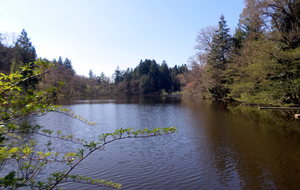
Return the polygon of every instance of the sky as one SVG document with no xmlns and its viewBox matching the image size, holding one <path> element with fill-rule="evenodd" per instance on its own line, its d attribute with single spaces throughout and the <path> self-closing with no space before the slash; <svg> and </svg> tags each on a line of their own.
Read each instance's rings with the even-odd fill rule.
<svg viewBox="0 0 300 190">
<path fill-rule="evenodd" d="M 224 15 L 228 26 L 233 34 L 244 6 L 243 0 L 121 0 L 6 0 L 0 0 L 0 33 L 15 33 L 19 35 L 24 28 L 36 50 L 37 56 L 51 60 L 59 57 L 71 59 L 73 67 L 77 74 L 87 76 L 90 69 L 99 76 L 103 71 L 106 76 L 111 76 L 118 66 L 123 70 L 134 68 L 139 64 L 140 60 L 153 59 L 160 64 L 164 59 L 169 67 L 188 63 L 188 58 L 198 53 L 194 48 L 197 44 L 195 40 L 200 29 L 209 25 L 218 25 L 221 15 Z"/>
</svg>

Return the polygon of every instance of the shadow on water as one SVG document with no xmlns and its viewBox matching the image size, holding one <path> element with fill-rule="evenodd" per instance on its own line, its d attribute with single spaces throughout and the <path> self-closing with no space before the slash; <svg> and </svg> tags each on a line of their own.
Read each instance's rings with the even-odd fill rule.
<svg viewBox="0 0 300 190">
<path fill-rule="evenodd" d="M 189 105 L 195 112 L 199 112 L 199 115 L 204 115 L 206 128 L 205 132 L 209 142 L 212 164 L 216 170 L 216 175 L 220 183 L 225 186 L 238 188 L 239 184 L 242 188 L 249 189 L 300 189 L 300 178 L 299 174 L 300 170 L 299 134 L 299 121 L 294 119 L 292 112 L 272 111 L 263 111 L 256 108 L 242 107 L 238 107 L 223 103 L 203 103 L 200 105 Z"/>
<path fill-rule="evenodd" d="M 57 99 L 54 103 L 58 105 L 64 105 L 85 104 L 109 104 L 107 103 L 116 104 L 145 104 L 149 105 L 154 104 L 152 105 L 159 104 L 173 104 L 180 103 L 182 98 L 180 97 L 160 96 L 150 96 L 152 95 L 146 96 L 133 95 L 129 96 L 103 96 L 87 99 L 81 99 L 63 98 Z"/>
<path fill-rule="evenodd" d="M 134 139 L 117 142 L 108 146 L 106 152 L 97 152 L 90 157 L 73 172 L 83 175 L 120 182 L 124 189 L 300 189 L 300 164 L 299 125 L 299 121 L 293 120 L 293 112 L 279 112 L 258 110 L 254 108 L 236 106 L 232 104 L 204 102 L 193 102 L 177 97 L 145 96 L 124 96 L 120 97 L 101 97 L 96 99 L 74 100 L 59 100 L 55 103 L 64 105 L 87 119 L 99 124 L 90 127 L 59 114 L 53 114 L 42 118 L 36 118 L 37 122 L 55 130 L 61 129 L 78 137 L 94 141 L 98 134 L 114 131 L 116 128 L 133 127 L 137 129 L 170 126 L 176 125 L 179 131 L 175 134 L 147 139 Z M 67 189 L 97 189 L 96 187 L 73 184 L 62 185 Z M 59 149 L 71 149 L 72 145 L 61 143 Z"/>
</svg>

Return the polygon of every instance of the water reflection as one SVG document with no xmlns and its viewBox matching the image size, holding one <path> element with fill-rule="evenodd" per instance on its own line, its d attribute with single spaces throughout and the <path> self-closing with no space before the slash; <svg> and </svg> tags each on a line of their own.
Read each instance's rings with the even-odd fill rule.
<svg viewBox="0 0 300 190">
<path fill-rule="evenodd" d="M 84 104 L 105 104 L 109 103 L 116 104 L 144 104 L 148 105 L 163 104 L 173 104 L 180 103 L 182 98 L 181 97 L 161 96 L 145 96 L 133 95 L 131 96 L 101 96 L 96 98 L 86 99 L 77 99 L 63 98 L 57 99 L 54 103 L 59 105 L 63 105 Z"/>
<path fill-rule="evenodd" d="M 300 189 L 299 179 L 300 181 L 299 172 L 299 144 L 286 138 L 279 138 L 278 134 L 271 133 L 265 119 L 261 122 L 260 119 L 253 120 L 253 118 L 237 113 L 228 108 L 226 104 L 208 104 L 188 106 L 195 112 L 199 112 L 199 115 L 204 115 L 205 121 L 205 131 L 209 145 L 209 149 L 212 162 L 210 163 L 216 168 L 216 176 L 220 184 L 225 186 L 234 187 L 240 189 L 239 184 L 242 188 L 249 189 Z M 247 113 L 244 109 L 244 114 L 250 114 L 253 116 L 259 112 L 249 108 Z M 276 117 L 278 122 L 280 117 Z M 282 126 L 273 126 L 273 128 Z M 285 120 L 284 116 L 281 120 Z"/>
<path fill-rule="evenodd" d="M 176 125 L 179 130 L 176 134 L 168 135 L 145 139 L 129 139 L 114 143 L 107 147 L 107 151 L 95 153 L 73 172 L 101 179 L 106 179 L 120 182 L 124 189 L 300 189 L 300 178 L 299 174 L 300 168 L 300 147 L 298 141 L 295 141 L 296 135 L 292 139 L 285 135 L 279 135 L 289 127 L 299 127 L 299 123 L 293 121 L 289 122 L 290 116 L 286 115 L 280 120 L 280 112 L 273 113 L 269 112 L 259 112 L 255 109 L 235 107 L 225 104 L 206 102 L 191 102 L 178 97 L 140 96 L 104 97 L 100 99 L 82 100 L 58 100 L 63 104 L 78 114 L 98 124 L 92 127 L 86 126 L 80 122 L 55 113 L 50 114 L 42 119 L 36 118 L 37 122 L 55 130 L 61 129 L 78 137 L 96 141 L 98 134 L 112 132 L 117 128 L 132 127 L 138 129 L 171 126 Z M 79 186 L 72 184 L 62 185 L 67 189 L 82 188 L 91 189 L 94 187 Z M 61 144 L 61 149 L 73 147 L 71 145 Z"/>
</svg>

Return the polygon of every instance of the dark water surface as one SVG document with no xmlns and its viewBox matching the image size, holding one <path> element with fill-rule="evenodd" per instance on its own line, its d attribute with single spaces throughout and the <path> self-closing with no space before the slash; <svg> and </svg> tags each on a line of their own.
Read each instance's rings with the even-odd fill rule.
<svg viewBox="0 0 300 190">
<path fill-rule="evenodd" d="M 97 140 L 98 135 L 114 131 L 115 129 L 132 127 L 136 129 L 177 126 L 179 132 L 173 134 L 147 138 L 130 138 L 116 141 L 106 146 L 106 151 L 98 151 L 94 153 L 81 163 L 71 174 L 78 174 L 120 183 L 122 184 L 122 189 L 138 190 L 155 189 L 239 189 L 300 189 L 300 148 L 299 141 L 285 137 L 269 129 L 253 118 L 230 113 L 224 104 L 200 103 L 191 102 L 178 97 L 137 97 L 105 98 L 97 100 L 67 100 L 59 103 L 92 122 L 97 122 L 96 126 L 89 126 L 62 114 L 52 113 L 40 118 L 36 118 L 36 122 L 49 129 L 62 130 L 64 134 L 75 134 L 75 138 L 83 138 L 88 141 Z M 74 183 L 65 183 L 60 186 L 66 189 L 112 189 L 105 187 L 97 187 L 90 185 Z M 55 142 L 58 146 L 57 150 L 77 150 L 73 144 L 59 140 Z M 65 168 L 60 166 L 53 166 L 52 170 Z"/>
</svg>

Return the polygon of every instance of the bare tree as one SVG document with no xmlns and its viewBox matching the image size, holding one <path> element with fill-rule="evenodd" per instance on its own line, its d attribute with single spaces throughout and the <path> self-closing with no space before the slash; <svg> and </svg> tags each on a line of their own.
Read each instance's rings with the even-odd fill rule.
<svg viewBox="0 0 300 190">
<path fill-rule="evenodd" d="M 211 50 L 212 46 L 212 40 L 216 32 L 217 28 L 216 26 L 208 26 L 200 29 L 196 38 L 196 42 L 198 43 L 195 47 L 195 49 L 197 49 L 201 51 L 205 51 L 207 52 Z"/>
<path fill-rule="evenodd" d="M 12 33 L 4 32 L 5 33 L 0 33 L 2 34 L 1 37 L 1 43 L 6 47 L 14 47 L 15 44 L 18 38 L 18 35 L 16 33 Z"/>
</svg>

